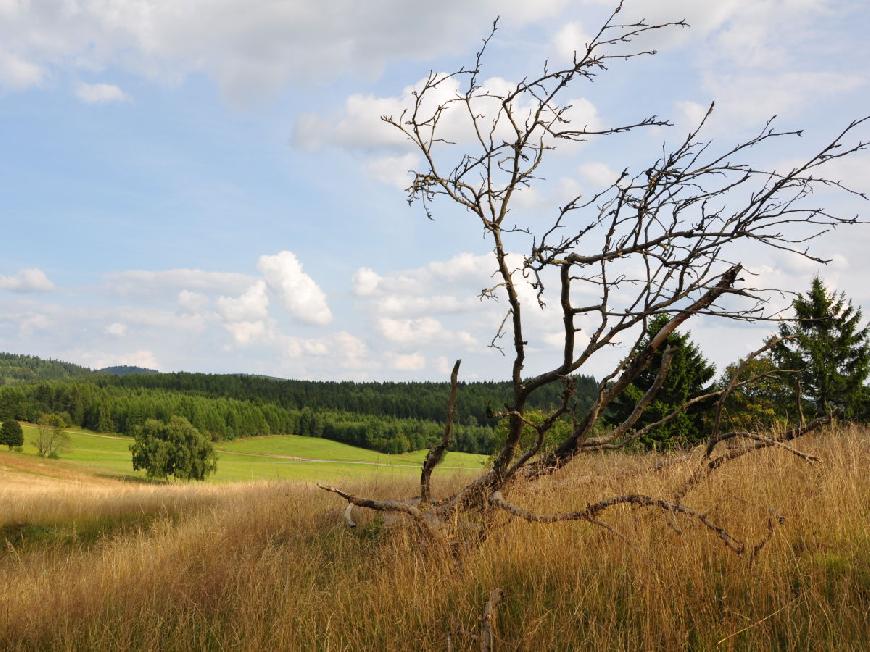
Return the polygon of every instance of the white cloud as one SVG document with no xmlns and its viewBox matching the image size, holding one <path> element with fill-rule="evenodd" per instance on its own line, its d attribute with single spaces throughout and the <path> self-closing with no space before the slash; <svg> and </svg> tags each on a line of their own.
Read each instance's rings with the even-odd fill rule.
<svg viewBox="0 0 870 652">
<path fill-rule="evenodd" d="M 438 356 L 434 361 L 434 367 L 437 372 L 442 375 L 449 375 L 452 371 L 452 366 L 449 359 L 445 356 Z"/>
<path fill-rule="evenodd" d="M 46 275 L 43 271 L 37 268 L 27 268 L 19 271 L 15 274 L 10 276 L 4 276 L 0 275 L 0 289 L 3 289 L 21 293 L 42 292 L 53 290 L 55 286 Z"/>
<path fill-rule="evenodd" d="M 716 108 L 711 119 L 712 124 L 719 130 L 729 129 L 733 124 L 756 125 L 775 115 L 792 117 L 799 114 L 804 107 L 816 101 L 820 94 L 826 96 L 855 90 L 866 83 L 862 76 L 831 71 L 818 72 L 808 71 L 777 71 L 768 73 L 745 73 L 735 74 L 708 72 L 705 76 L 704 87 L 716 101 Z"/>
<path fill-rule="evenodd" d="M 286 356 L 292 359 L 298 359 L 310 356 L 328 359 L 331 369 L 371 370 L 377 366 L 375 362 L 370 359 L 369 350 L 365 342 L 360 338 L 346 331 L 340 331 L 333 334 L 318 338 L 283 337 L 278 339 L 278 346 Z"/>
<path fill-rule="evenodd" d="M 412 153 L 408 153 L 401 155 L 394 156 L 389 155 L 370 158 L 365 164 L 366 171 L 370 177 L 380 182 L 402 190 L 406 189 L 414 178 L 412 170 L 416 168 L 419 162 L 419 157 Z"/>
<path fill-rule="evenodd" d="M 45 73 L 41 67 L 7 52 L 0 51 L 0 86 L 4 86 L 13 90 L 23 90 L 40 84 L 43 80 Z"/>
<path fill-rule="evenodd" d="M 116 337 L 124 337 L 127 333 L 127 327 L 125 324 L 118 322 L 113 322 L 105 327 L 104 332 L 109 335 Z"/>
<path fill-rule="evenodd" d="M 268 315 L 269 299 L 267 293 L 266 282 L 258 281 L 240 296 L 236 298 L 221 296 L 216 301 L 218 313 L 226 320 L 236 322 L 246 321 L 250 322 L 265 319 Z"/>
<path fill-rule="evenodd" d="M 447 329 L 436 319 L 429 317 L 423 317 L 415 319 L 402 319 L 382 318 L 378 320 L 378 329 L 385 339 L 396 344 L 419 346 L 430 345 L 437 342 L 470 348 L 474 347 L 477 343 L 475 339 L 470 333 L 463 331 L 451 331 Z"/>
<path fill-rule="evenodd" d="M 184 313 L 180 314 L 174 311 L 147 307 L 138 307 L 134 308 L 122 308 L 116 312 L 116 316 L 125 323 L 145 327 L 156 332 L 167 330 L 174 333 L 185 332 L 197 334 L 202 332 L 207 328 L 208 318 L 204 315 L 192 313 Z"/>
<path fill-rule="evenodd" d="M 180 306 L 185 309 L 192 312 L 198 312 L 206 307 L 209 302 L 209 298 L 204 294 L 191 291 L 185 289 L 179 292 L 177 301 Z"/>
<path fill-rule="evenodd" d="M 593 39 L 584 30 L 579 22 L 573 21 L 567 23 L 561 27 L 554 37 L 553 42 L 556 51 L 561 57 L 569 62 L 573 60 L 574 53 L 577 52 L 580 57 L 585 53 L 586 45 Z"/>
<path fill-rule="evenodd" d="M 265 322 L 260 319 L 255 321 L 238 321 L 225 323 L 224 326 L 238 344 L 246 345 L 267 335 L 267 330 Z"/>
<path fill-rule="evenodd" d="M 8 323 L 17 328 L 19 336 L 24 337 L 28 337 L 40 331 L 47 331 L 52 325 L 52 320 L 45 313 L 32 310 L 28 310 L 21 312 L 13 312 L 5 310 L 0 312 L 0 324 L 4 323 Z"/>
<path fill-rule="evenodd" d="M 261 256 L 258 263 L 258 268 L 263 275 L 270 289 L 278 294 L 288 312 L 300 321 L 317 325 L 326 325 L 332 321 L 332 314 L 327 303 L 326 296 L 313 279 L 304 272 L 301 264 L 291 251 L 283 251 L 271 256 Z"/>
<path fill-rule="evenodd" d="M 168 291 L 174 293 L 180 290 L 191 291 L 217 291 L 229 294 L 241 293 L 257 279 L 245 274 L 226 272 L 212 272 L 195 269 L 171 269 L 162 271 L 132 270 L 109 274 L 106 278 L 109 288 L 123 295 L 153 294 Z"/>
<path fill-rule="evenodd" d="M 390 353 L 387 357 L 391 368 L 400 371 L 418 371 L 424 369 L 426 365 L 426 361 L 425 356 L 420 353 L 396 354 Z"/>
<path fill-rule="evenodd" d="M 118 362 L 121 364 L 142 367 L 152 369 L 158 369 L 160 366 L 154 353 L 147 350 L 134 351 L 136 352 L 123 355 L 118 358 Z"/>
<path fill-rule="evenodd" d="M 696 102 L 690 101 L 677 101 L 675 105 L 679 115 L 682 116 L 678 120 L 678 124 L 686 130 L 693 130 L 697 128 L 707 111 L 709 107 Z"/>
<path fill-rule="evenodd" d="M 611 185 L 618 179 L 620 175 L 604 163 L 598 162 L 582 164 L 579 169 L 579 173 L 583 178 L 597 189 L 604 188 Z"/>
<path fill-rule="evenodd" d="M 413 343 L 418 344 L 430 343 L 435 339 L 445 334 L 445 330 L 439 321 L 429 316 L 417 319 L 401 319 L 381 318 L 378 322 L 379 330 L 385 338 L 392 342 L 403 344 Z"/>
<path fill-rule="evenodd" d="M 369 296 L 375 293 L 381 278 L 375 271 L 368 267 L 362 267 L 355 272 L 353 278 L 353 292 L 358 296 Z"/>
<path fill-rule="evenodd" d="M 0 38 L 5 53 L 0 60 L 0 81 L 13 88 L 23 88 L 39 82 L 48 70 L 71 67 L 94 71 L 111 67 L 173 82 L 195 72 L 215 80 L 227 98 L 242 104 L 281 90 L 290 80 L 315 80 L 347 74 L 376 75 L 389 60 L 428 60 L 435 55 L 450 53 L 476 42 L 492 17 L 501 13 L 505 23 L 514 27 L 551 18 L 567 0 L 540 0 L 532 5 L 523 0 L 482 0 L 469 4 L 460 0 L 446 0 L 437 4 L 410 3 L 400 0 L 361 3 L 354 0 L 333 0 L 328 9 L 304 0 L 273 2 L 245 0 L 191 0 L 187 2 L 142 2 L 138 0 L 82 0 L 75 2 L 30 3 L 22 2 L 3 3 Z"/>
<path fill-rule="evenodd" d="M 79 83 L 76 88 L 75 94 L 78 99 L 83 102 L 89 104 L 99 104 L 130 101 L 130 98 L 122 89 L 115 85 L 102 83 L 93 84 Z"/>
<path fill-rule="evenodd" d="M 410 296 L 399 294 L 391 294 L 378 299 L 376 305 L 379 313 L 394 316 L 399 315 L 412 316 L 467 312 L 475 310 L 479 305 L 479 301 L 475 297 L 469 296 L 463 298 L 447 295 Z"/>
<path fill-rule="evenodd" d="M 311 149 L 327 145 L 368 153 L 380 152 L 380 156 L 367 162 L 370 174 L 380 174 L 383 180 L 397 184 L 399 166 L 412 167 L 416 153 L 403 156 L 397 152 L 413 152 L 413 145 L 402 132 L 381 120 L 382 116 L 391 116 L 398 120 L 404 111 L 415 105 L 416 95 L 429 79 L 424 78 L 404 88 L 397 96 L 381 97 L 369 94 L 353 94 L 348 97 L 339 115 L 308 113 L 299 117 L 294 129 L 294 142 L 299 146 Z M 461 144 L 477 143 L 478 139 L 474 125 L 463 102 L 455 101 L 464 95 L 464 90 L 458 78 L 439 73 L 444 79 L 427 91 L 419 108 L 418 120 L 425 121 L 439 111 L 438 137 L 454 143 Z M 497 121 L 493 134 L 496 141 L 515 139 L 515 131 L 504 114 L 500 97 L 506 96 L 516 88 L 516 83 L 501 77 L 491 77 L 481 81 L 479 91 L 472 102 L 474 112 L 480 122 Z M 565 99 L 566 110 L 560 117 L 576 127 L 598 128 L 602 125 L 597 109 L 587 98 Z M 522 94 L 512 105 L 513 118 L 520 123 L 531 118 L 538 105 Z M 547 143 L 551 140 L 549 135 L 541 133 Z"/>
</svg>

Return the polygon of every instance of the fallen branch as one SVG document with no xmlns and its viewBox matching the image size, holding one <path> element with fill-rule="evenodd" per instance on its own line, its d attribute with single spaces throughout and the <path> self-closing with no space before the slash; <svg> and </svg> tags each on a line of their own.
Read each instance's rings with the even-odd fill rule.
<svg viewBox="0 0 870 652">
<path fill-rule="evenodd" d="M 393 500 L 377 500 L 355 496 L 337 488 L 317 483 L 318 488 L 338 495 L 347 500 L 350 505 L 361 507 L 383 512 L 396 512 L 405 514 L 409 516 L 429 533 L 434 534 L 432 525 L 423 512 L 410 502 Z M 350 509 L 346 509 L 344 515 L 347 522 Z"/>
<path fill-rule="evenodd" d="M 599 514 L 612 507 L 622 504 L 629 504 L 641 507 L 656 507 L 666 512 L 682 514 L 696 520 L 713 532 L 724 542 L 726 546 L 737 554 L 742 555 L 745 551 L 745 544 L 735 538 L 722 527 L 712 522 L 706 515 L 678 503 L 671 502 L 641 494 L 632 494 L 616 496 L 588 505 L 582 510 L 549 515 L 536 514 L 507 502 L 499 490 L 490 495 L 490 503 L 512 514 L 530 522 L 550 523 L 583 520 L 598 525 L 602 524 L 594 519 Z"/>
</svg>

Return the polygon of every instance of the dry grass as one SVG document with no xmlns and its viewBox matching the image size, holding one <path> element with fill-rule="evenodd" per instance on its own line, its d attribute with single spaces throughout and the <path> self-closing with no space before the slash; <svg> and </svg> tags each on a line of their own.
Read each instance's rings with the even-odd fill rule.
<svg viewBox="0 0 870 652">
<path fill-rule="evenodd" d="M 479 616 L 490 589 L 500 586 L 506 595 L 497 615 L 497 649 L 575 650 L 859 650 L 870 640 L 870 431 L 849 428 L 804 442 L 803 448 L 820 456 L 824 463 L 812 467 L 784 451 L 768 451 L 736 462 L 685 501 L 731 527 L 735 535 L 753 542 L 765 534 L 768 505 L 787 518 L 754 564 L 725 550 L 719 539 L 686 520 L 626 507 L 605 517 L 624 539 L 583 523 L 534 525 L 505 518 L 484 546 L 467 554 L 460 565 L 435 550 L 420 553 L 404 528 L 386 528 L 369 515 L 355 531 L 343 528 L 339 499 L 302 484 L 266 483 L 212 487 L 156 487 L 57 479 L 22 485 L 0 478 L 0 527 L 13 534 L 0 559 L 0 645 L 6 649 L 262 649 L 389 650 L 448 649 L 476 649 Z M 654 474 L 651 456 L 610 455 L 583 460 L 550 482 L 510 497 L 517 503 L 546 512 L 577 508 L 589 500 L 631 490 L 664 496 L 688 473 L 688 462 Z M 388 484 L 356 486 L 356 490 L 383 495 L 409 495 L 415 487 L 393 480 Z M 94 536 L 69 537 L 69 528 L 89 528 Z"/>
</svg>

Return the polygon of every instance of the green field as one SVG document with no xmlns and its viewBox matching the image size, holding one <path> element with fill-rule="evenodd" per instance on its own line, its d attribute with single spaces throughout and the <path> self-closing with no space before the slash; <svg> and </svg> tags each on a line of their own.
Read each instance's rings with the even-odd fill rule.
<svg viewBox="0 0 870 652">
<path fill-rule="evenodd" d="M 290 435 L 271 435 L 215 443 L 218 453 L 218 470 L 209 480 L 217 482 L 257 480 L 292 479 L 314 481 L 329 481 L 347 478 L 378 477 L 405 477 L 417 475 L 426 451 L 391 455 L 385 454 L 319 438 Z M 70 435 L 71 445 L 60 457 L 60 462 L 74 464 L 94 473 L 113 476 L 144 477 L 144 472 L 133 471 L 129 447 L 133 438 L 119 435 L 96 433 L 72 427 L 65 431 Z M 487 456 L 454 452 L 448 453 L 440 469 L 441 474 L 473 473 L 483 466 Z M 32 443 L 37 426 L 23 423 L 25 439 L 23 455 L 36 456 L 36 450 Z"/>
</svg>

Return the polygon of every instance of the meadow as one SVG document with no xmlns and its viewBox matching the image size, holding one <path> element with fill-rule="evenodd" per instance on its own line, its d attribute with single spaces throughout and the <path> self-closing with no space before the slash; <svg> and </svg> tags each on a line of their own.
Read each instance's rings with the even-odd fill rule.
<svg viewBox="0 0 870 652">
<path fill-rule="evenodd" d="M 388 477 L 415 477 L 427 452 L 423 451 L 389 455 L 320 438 L 291 435 L 272 435 L 217 442 L 218 459 L 217 473 L 209 477 L 209 482 L 223 482 L 269 480 L 283 480 L 334 481 L 347 478 Z M 144 471 L 133 471 L 129 447 L 134 439 L 126 436 L 93 432 L 77 428 L 69 428 L 70 446 L 58 459 L 45 462 L 105 476 L 145 479 Z M 459 452 L 450 452 L 443 464 L 445 471 L 465 474 L 479 470 L 486 461 L 486 456 Z M 23 423 L 25 443 L 22 455 L 36 457 L 36 449 L 32 443 L 37 426 Z M 15 454 L 0 452 L 0 465 L 4 459 L 10 464 Z"/>
<path fill-rule="evenodd" d="M 822 458 L 813 466 L 782 450 L 769 449 L 736 462 L 686 501 L 749 542 L 763 539 L 772 509 L 785 520 L 753 562 L 729 552 L 715 535 L 684 519 L 628 507 L 610 511 L 605 520 L 619 535 L 586 523 L 530 524 L 499 514 L 488 541 L 456 558 L 438 547 L 420 548 L 411 529 L 356 510 L 359 527 L 352 530 L 343 525 L 343 501 L 301 481 L 146 484 L 91 470 L 83 461 L 42 461 L 28 455 L 0 456 L 0 636 L 4 649 L 453 650 L 477 649 L 481 611 L 491 589 L 501 588 L 505 595 L 495 618 L 496 650 L 863 650 L 870 636 L 870 431 L 844 426 L 801 442 L 801 448 Z M 586 457 L 545 482 L 511 494 L 512 501 L 542 512 L 573 509 L 604 496 L 634 491 L 666 496 L 690 471 L 697 459 L 665 458 L 674 463 L 656 471 L 661 455 L 619 453 Z M 347 479 L 343 487 L 382 497 L 408 496 L 415 492 L 414 474 L 376 474 Z M 435 489 L 441 494 L 460 478 L 436 472 Z M 259 454 L 258 445 L 248 440 L 246 454 Z"/>
</svg>

